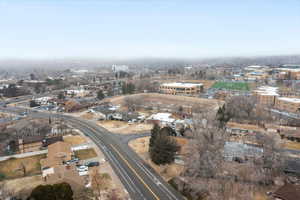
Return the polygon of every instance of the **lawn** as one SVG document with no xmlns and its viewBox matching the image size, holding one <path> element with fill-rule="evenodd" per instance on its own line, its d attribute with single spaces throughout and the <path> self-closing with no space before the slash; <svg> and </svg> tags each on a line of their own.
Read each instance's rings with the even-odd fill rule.
<svg viewBox="0 0 300 200">
<path fill-rule="evenodd" d="M 212 86 L 212 88 L 221 89 L 236 90 L 249 91 L 249 87 L 248 83 L 242 82 L 219 82 L 221 81 L 214 83 Z"/>
<path fill-rule="evenodd" d="M 92 158 L 97 157 L 97 155 L 94 149 L 83 149 L 81 150 L 75 151 L 75 156 L 81 160 L 83 160 Z"/>
<path fill-rule="evenodd" d="M 18 178 L 32 175 L 41 174 L 40 160 L 46 157 L 46 154 L 40 154 L 42 155 L 37 155 L 29 157 L 21 158 L 13 158 L 3 161 L 0 162 L 0 174 L 5 176 L 2 178 L 7 179 Z M 24 166 L 25 168 L 25 175 L 24 172 Z"/>
</svg>

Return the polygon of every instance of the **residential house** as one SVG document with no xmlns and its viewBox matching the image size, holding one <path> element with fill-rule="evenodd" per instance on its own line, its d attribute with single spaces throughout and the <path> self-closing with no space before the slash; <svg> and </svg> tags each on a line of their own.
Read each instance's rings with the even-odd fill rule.
<svg viewBox="0 0 300 200">
<path fill-rule="evenodd" d="M 151 115 L 147 120 L 148 123 L 158 123 L 163 125 L 172 124 L 176 121 L 175 119 L 171 117 L 173 115 L 170 113 L 158 113 Z"/>
<path fill-rule="evenodd" d="M 296 185 L 287 183 L 278 189 L 273 193 L 273 198 L 276 200 L 299 200 L 300 198 L 300 185 Z"/>
<path fill-rule="evenodd" d="M 40 136 L 39 135 L 35 136 L 28 136 L 18 139 L 18 148 L 20 153 L 32 152 L 41 150 L 42 146 L 43 146 L 43 142 L 44 136 Z"/>
<path fill-rule="evenodd" d="M 300 98 L 281 97 L 277 97 L 275 103 L 275 107 L 276 109 L 285 111 L 295 113 L 299 113 L 300 111 Z"/>
<path fill-rule="evenodd" d="M 300 142 L 300 129 L 297 129 L 293 130 L 288 130 L 280 131 L 280 135 L 283 140 L 284 138 L 292 141 Z"/>
</svg>

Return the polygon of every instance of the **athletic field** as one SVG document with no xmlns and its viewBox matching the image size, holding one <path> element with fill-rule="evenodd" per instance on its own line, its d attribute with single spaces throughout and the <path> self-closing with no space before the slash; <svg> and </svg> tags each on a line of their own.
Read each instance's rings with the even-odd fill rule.
<svg viewBox="0 0 300 200">
<path fill-rule="evenodd" d="M 249 91 L 249 88 L 248 83 L 242 82 L 217 82 L 213 84 L 212 88 L 220 89 L 235 90 Z"/>
</svg>

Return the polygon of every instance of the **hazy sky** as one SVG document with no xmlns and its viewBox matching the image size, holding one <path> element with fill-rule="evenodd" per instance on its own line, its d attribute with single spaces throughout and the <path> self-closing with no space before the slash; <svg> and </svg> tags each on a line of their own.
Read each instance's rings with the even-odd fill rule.
<svg viewBox="0 0 300 200">
<path fill-rule="evenodd" d="M 222 56 L 247 56 L 281 54 L 300 54 L 300 0 L 187 0 L 74 0 L 70 1 L 66 0 L 0 0 L 0 58 L 53 58 L 76 57 L 111 58 L 162 57 L 196 58 Z"/>
</svg>

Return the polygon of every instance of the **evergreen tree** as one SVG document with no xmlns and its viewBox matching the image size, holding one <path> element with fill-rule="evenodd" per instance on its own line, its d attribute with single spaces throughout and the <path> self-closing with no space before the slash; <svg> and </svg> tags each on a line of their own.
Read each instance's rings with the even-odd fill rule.
<svg viewBox="0 0 300 200">
<path fill-rule="evenodd" d="M 40 185 L 33 189 L 33 191 L 31 193 L 30 197 L 27 199 L 34 200 L 53 200 L 57 199 L 55 197 L 55 193 L 54 193 L 52 185 Z"/>
<path fill-rule="evenodd" d="M 123 94 L 127 94 L 128 92 L 127 88 L 127 84 L 125 82 L 122 86 L 122 92 Z"/>
<path fill-rule="evenodd" d="M 163 128 L 159 131 L 160 135 L 171 136 L 176 136 L 177 135 L 175 131 L 175 130 L 168 126 L 167 126 Z"/>
<path fill-rule="evenodd" d="M 30 107 L 34 107 L 41 106 L 34 101 L 34 100 L 30 100 Z"/>
<path fill-rule="evenodd" d="M 67 183 L 58 183 L 60 184 L 48 185 L 40 185 L 33 189 L 30 196 L 27 198 L 30 200 L 73 200 L 73 192 L 70 185 Z"/>
<path fill-rule="evenodd" d="M 65 99 L 65 96 L 63 92 L 60 92 L 58 95 L 58 99 Z"/>
<path fill-rule="evenodd" d="M 125 94 L 133 94 L 135 90 L 135 85 L 132 83 L 124 83 L 122 86 L 122 93 Z"/>
<path fill-rule="evenodd" d="M 163 135 L 159 135 L 155 140 L 153 146 L 150 150 L 150 157 L 153 162 L 158 165 L 170 164 L 170 163 L 174 162 L 175 158 L 176 152 L 180 150 L 180 148 L 172 137 Z"/>
<path fill-rule="evenodd" d="M 97 93 L 97 97 L 100 101 L 101 100 L 105 98 L 105 95 L 104 95 L 102 90 L 99 90 Z"/>
<path fill-rule="evenodd" d="M 133 94 L 135 90 L 135 85 L 133 83 L 129 83 L 127 86 L 127 90 L 128 94 Z"/>
<path fill-rule="evenodd" d="M 151 136 L 149 142 L 149 152 L 152 147 L 153 147 L 155 139 L 156 139 L 159 134 L 160 130 L 160 126 L 158 124 L 154 124 L 154 125 L 151 131 Z"/>
<path fill-rule="evenodd" d="M 219 107 L 219 108 L 216 115 L 217 115 L 216 117 L 219 122 L 219 127 L 222 128 L 225 126 L 228 121 L 230 121 L 231 117 L 230 113 L 226 111 L 226 109 L 225 104 L 221 107 Z"/>
<path fill-rule="evenodd" d="M 52 186 L 55 193 L 56 200 L 73 200 L 73 192 L 71 186 L 67 183 L 61 183 L 59 184 L 55 184 Z"/>
</svg>

